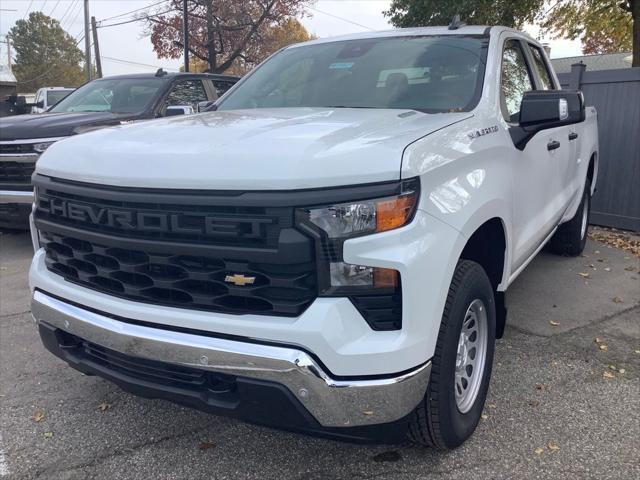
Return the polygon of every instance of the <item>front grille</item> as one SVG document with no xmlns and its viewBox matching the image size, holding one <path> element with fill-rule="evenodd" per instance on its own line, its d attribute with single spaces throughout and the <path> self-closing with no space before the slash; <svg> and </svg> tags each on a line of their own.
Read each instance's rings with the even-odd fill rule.
<svg viewBox="0 0 640 480">
<path fill-rule="evenodd" d="M 33 149 L 34 144 L 6 144 L 0 143 L 0 154 L 26 154 L 35 152 Z"/>
<path fill-rule="evenodd" d="M 172 253 L 169 247 L 164 251 L 148 252 L 123 248 L 115 241 L 111 245 L 99 244 L 73 237 L 42 231 L 41 235 L 46 254 L 46 264 L 49 270 L 62 276 L 68 281 L 119 297 L 153 304 L 230 313 L 244 313 L 275 314 L 289 316 L 299 315 L 316 297 L 316 282 L 315 265 L 313 261 L 291 264 L 272 264 L 234 260 L 198 255 L 185 255 Z M 254 282 L 249 285 L 236 285 L 228 281 L 228 277 L 237 278 L 250 279 Z"/>
<path fill-rule="evenodd" d="M 35 162 L 24 162 L 4 161 L 0 160 L 0 183 L 16 183 L 31 184 L 31 177 L 35 169 Z"/>
</svg>

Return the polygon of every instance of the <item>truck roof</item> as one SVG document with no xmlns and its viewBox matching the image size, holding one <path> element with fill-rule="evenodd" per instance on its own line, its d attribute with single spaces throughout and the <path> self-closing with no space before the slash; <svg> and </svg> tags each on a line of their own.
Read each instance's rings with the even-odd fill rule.
<svg viewBox="0 0 640 480">
<path fill-rule="evenodd" d="M 380 31 L 361 32 L 326 38 L 317 39 L 306 42 L 295 44 L 286 48 L 294 48 L 298 46 L 320 44 L 339 41 L 378 38 L 409 36 L 440 35 L 498 35 L 504 31 L 510 31 L 526 37 L 531 38 L 524 32 L 507 27 L 499 26 L 472 25 L 468 26 L 461 26 L 452 30 L 448 26 L 425 27 L 403 28 Z"/>
<path fill-rule="evenodd" d="M 161 78 L 192 77 L 208 78 L 212 80 L 226 80 L 237 81 L 240 77 L 229 75 L 219 74 L 201 73 L 169 72 L 163 71 L 159 76 L 158 72 L 150 73 L 145 73 L 131 74 L 117 75 L 104 77 L 101 79 L 116 79 L 139 78 Z M 95 80 L 101 80 L 100 78 Z"/>
</svg>

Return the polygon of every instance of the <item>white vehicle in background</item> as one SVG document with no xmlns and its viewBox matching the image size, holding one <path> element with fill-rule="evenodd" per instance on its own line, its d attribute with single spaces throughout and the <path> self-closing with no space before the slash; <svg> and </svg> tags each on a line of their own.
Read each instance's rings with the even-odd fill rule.
<svg viewBox="0 0 640 480">
<path fill-rule="evenodd" d="M 102 376 L 135 394 L 167 399 L 207 411 L 300 431 L 352 439 L 375 438 L 388 442 L 404 439 L 444 449 L 457 447 L 472 434 L 481 417 L 492 371 L 495 338 L 501 337 L 506 323 L 505 291 L 546 243 L 561 255 L 579 255 L 585 247 L 591 198 L 597 177 L 598 145 L 597 116 L 578 91 L 563 91 L 540 42 L 507 27 L 455 26 L 405 29 L 318 40 L 286 47 L 251 72 L 213 105 L 215 111 L 105 129 L 53 143 L 36 164 L 32 236 L 36 251 L 30 273 L 32 311 L 45 347 L 83 373 Z"/>
<path fill-rule="evenodd" d="M 43 113 L 50 107 L 54 105 L 63 99 L 68 95 L 75 90 L 75 88 L 67 87 L 44 87 L 37 90 L 35 97 L 35 106 L 32 107 L 31 113 Z"/>
</svg>

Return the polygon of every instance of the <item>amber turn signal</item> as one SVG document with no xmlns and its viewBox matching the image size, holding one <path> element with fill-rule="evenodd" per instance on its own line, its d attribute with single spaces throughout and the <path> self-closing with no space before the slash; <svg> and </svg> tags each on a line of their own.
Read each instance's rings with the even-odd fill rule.
<svg viewBox="0 0 640 480">
<path fill-rule="evenodd" d="M 378 202 L 376 206 L 376 231 L 381 232 L 398 228 L 406 224 L 412 216 L 416 200 L 416 193 L 409 194 Z"/>
</svg>

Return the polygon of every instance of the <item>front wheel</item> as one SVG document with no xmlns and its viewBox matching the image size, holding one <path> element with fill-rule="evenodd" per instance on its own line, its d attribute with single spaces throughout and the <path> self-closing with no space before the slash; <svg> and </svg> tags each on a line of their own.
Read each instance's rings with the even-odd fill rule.
<svg viewBox="0 0 640 480">
<path fill-rule="evenodd" d="M 483 410 L 491 375 L 495 341 L 495 304 L 493 288 L 483 268 L 477 263 L 462 259 L 457 265 L 449 291 L 439 331 L 429 384 L 424 399 L 416 408 L 411 417 L 409 436 L 412 441 L 419 444 L 444 449 L 450 449 L 459 446 L 474 432 Z"/>
</svg>

